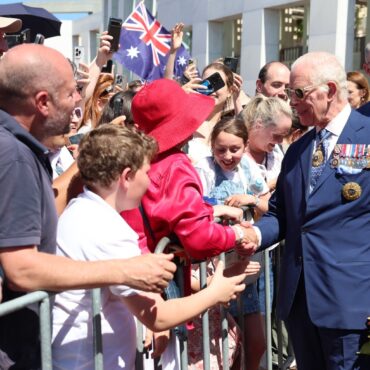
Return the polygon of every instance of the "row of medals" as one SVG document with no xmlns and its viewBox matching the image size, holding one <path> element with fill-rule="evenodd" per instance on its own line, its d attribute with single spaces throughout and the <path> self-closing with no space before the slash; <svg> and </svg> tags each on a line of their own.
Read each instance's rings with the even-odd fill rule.
<svg viewBox="0 0 370 370">
<path fill-rule="evenodd" d="M 359 169 L 370 168 L 370 145 L 364 144 L 338 144 L 334 146 L 332 158 L 330 163 L 332 168 L 336 168 L 339 166 L 344 166 Z M 362 190 L 361 186 L 355 182 L 347 182 L 342 188 L 342 195 L 346 200 L 351 201 L 358 199 L 361 196 Z M 322 166 L 324 159 L 324 155 L 322 145 L 318 145 L 317 150 L 313 153 L 312 164 L 315 167 Z"/>
</svg>

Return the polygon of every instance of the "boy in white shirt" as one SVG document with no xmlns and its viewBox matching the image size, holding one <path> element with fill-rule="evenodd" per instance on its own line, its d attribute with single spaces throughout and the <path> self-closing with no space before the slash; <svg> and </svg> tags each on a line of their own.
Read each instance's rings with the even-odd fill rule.
<svg viewBox="0 0 370 370">
<path fill-rule="evenodd" d="M 136 234 L 120 216 L 119 212 L 137 207 L 149 184 L 148 171 L 150 167 L 150 161 L 156 152 L 156 145 L 155 141 L 137 130 L 111 125 L 104 125 L 88 134 L 81 141 L 79 149 L 78 166 L 85 186 L 84 191 L 79 197 L 71 201 L 59 220 L 57 237 L 58 249 L 57 253 L 78 260 L 97 260 L 117 258 L 127 258 L 140 254 Z M 104 352 L 104 369 L 134 369 L 136 338 L 134 315 L 150 329 L 156 331 L 161 331 L 187 321 L 215 304 L 227 302 L 246 287 L 243 281 L 247 274 L 244 270 L 240 275 L 229 278 L 223 277 L 223 264 L 218 267 L 209 287 L 191 296 L 173 300 L 165 301 L 157 294 L 140 292 L 125 286 L 109 286 L 102 289 L 102 329 Z M 90 290 L 74 290 L 57 294 L 53 311 L 53 369 L 94 369 L 92 336 L 92 307 Z M 253 273 L 253 264 L 247 273 Z"/>
</svg>

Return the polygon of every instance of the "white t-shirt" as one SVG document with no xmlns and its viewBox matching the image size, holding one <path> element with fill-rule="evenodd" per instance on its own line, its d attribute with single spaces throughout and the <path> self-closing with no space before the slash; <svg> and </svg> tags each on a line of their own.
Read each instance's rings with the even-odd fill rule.
<svg viewBox="0 0 370 370">
<path fill-rule="evenodd" d="M 84 188 L 83 193 L 77 198 L 71 201 L 59 219 L 57 235 L 57 254 L 77 260 L 104 260 L 118 258 L 129 258 L 140 254 L 137 234 L 131 229 L 118 212 L 96 194 Z M 56 296 L 53 308 L 53 369 L 94 369 L 92 319 L 92 307 L 91 292 L 87 290 L 74 290 L 60 293 Z M 134 317 L 118 296 L 126 297 L 138 293 L 128 286 L 112 286 L 101 289 L 101 295 L 102 305 L 101 318 L 104 353 L 104 369 L 134 369 L 136 341 L 136 330 Z"/>
</svg>

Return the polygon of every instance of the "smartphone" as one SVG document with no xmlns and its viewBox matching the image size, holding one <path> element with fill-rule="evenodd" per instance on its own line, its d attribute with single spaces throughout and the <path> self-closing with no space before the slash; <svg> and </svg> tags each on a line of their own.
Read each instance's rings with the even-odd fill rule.
<svg viewBox="0 0 370 370">
<path fill-rule="evenodd" d="M 215 92 L 225 86 L 225 82 L 223 80 L 219 72 L 215 72 L 215 73 L 211 75 L 206 79 L 200 82 L 200 84 L 205 86 L 208 88 L 206 89 L 196 89 L 196 91 L 202 94 L 209 95 Z"/>
<path fill-rule="evenodd" d="M 106 65 L 104 66 L 103 67 L 101 71 L 103 73 L 112 73 L 113 62 L 112 60 L 108 60 Z"/>
<path fill-rule="evenodd" d="M 84 47 L 82 46 L 75 46 L 74 49 L 74 54 L 73 59 L 76 64 L 77 66 L 81 60 L 84 60 Z"/>
<path fill-rule="evenodd" d="M 108 29 L 108 34 L 114 37 L 114 38 L 110 41 L 111 45 L 110 51 L 112 52 L 116 52 L 118 50 L 119 46 L 120 33 L 122 28 L 122 19 L 114 18 L 111 17 L 109 20 Z"/>
<path fill-rule="evenodd" d="M 31 30 L 28 28 L 18 34 L 6 35 L 4 35 L 4 39 L 6 39 L 7 43 L 9 49 L 17 45 L 19 45 L 25 43 L 29 43 L 30 41 Z"/>
<path fill-rule="evenodd" d="M 123 77 L 122 74 L 117 74 L 116 73 L 115 80 L 114 84 L 120 86 L 121 86 L 123 81 Z"/>
<path fill-rule="evenodd" d="M 72 135 L 68 137 L 70 144 L 77 145 L 78 145 L 84 135 L 85 134 L 80 133 L 78 134 Z"/>
<path fill-rule="evenodd" d="M 123 113 L 123 101 L 122 96 L 116 96 L 113 102 L 113 106 L 114 118 L 121 116 Z"/>
<path fill-rule="evenodd" d="M 232 72 L 236 73 L 237 68 L 238 64 L 238 58 L 232 57 L 225 57 L 224 60 L 224 65 L 226 65 Z"/>
</svg>

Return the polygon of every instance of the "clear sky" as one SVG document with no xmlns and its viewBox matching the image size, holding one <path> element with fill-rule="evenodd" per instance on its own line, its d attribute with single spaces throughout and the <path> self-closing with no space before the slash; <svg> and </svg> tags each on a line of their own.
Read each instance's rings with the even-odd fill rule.
<svg viewBox="0 0 370 370">
<path fill-rule="evenodd" d="M 72 20 L 77 19 L 83 17 L 87 15 L 86 13 L 56 13 L 55 16 L 61 20 Z M 0 0 L 0 4 L 6 4 L 13 3 L 22 2 L 24 1 L 18 0 Z M 49 2 L 61 1 L 65 1 L 63 0 L 53 0 Z M 31 7 L 31 2 L 28 3 L 30 3 Z"/>
</svg>

